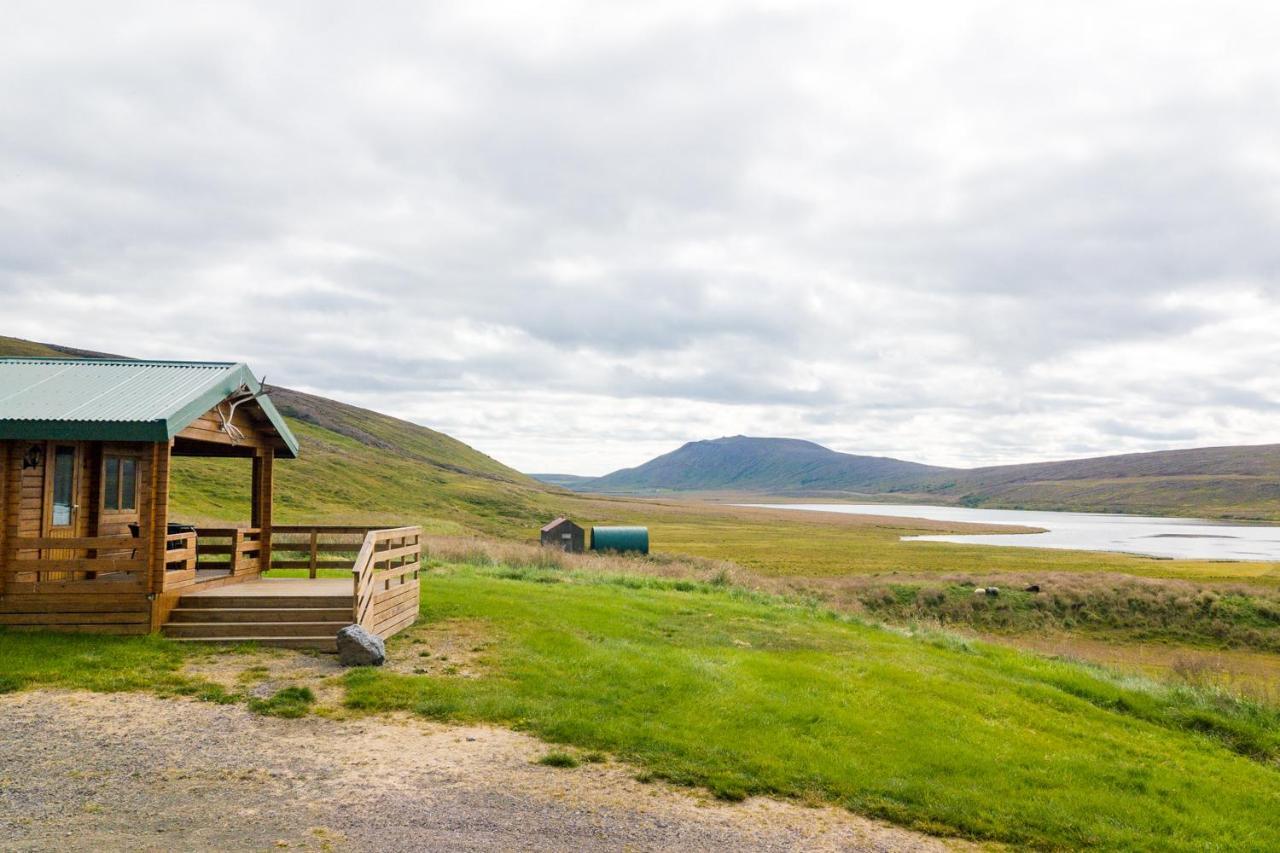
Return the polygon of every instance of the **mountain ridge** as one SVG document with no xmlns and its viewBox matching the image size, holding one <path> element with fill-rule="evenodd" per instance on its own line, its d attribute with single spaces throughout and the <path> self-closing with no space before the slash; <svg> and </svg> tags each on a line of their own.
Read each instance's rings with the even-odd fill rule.
<svg viewBox="0 0 1280 853">
<path fill-rule="evenodd" d="M 626 495 L 685 493 L 740 493 L 778 496 L 910 500 L 977 507 L 1037 509 L 1268 519 L 1280 518 L 1280 444 L 1221 446 L 1145 452 L 964 469 L 925 465 L 905 460 L 843 453 L 800 439 L 734 436 L 688 443 L 639 466 L 588 479 L 556 474 L 555 484 L 581 492 Z"/>
</svg>

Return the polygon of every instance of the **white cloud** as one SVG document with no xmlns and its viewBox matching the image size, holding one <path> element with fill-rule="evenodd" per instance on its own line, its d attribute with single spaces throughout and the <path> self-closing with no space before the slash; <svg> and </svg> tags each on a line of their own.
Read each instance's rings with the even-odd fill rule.
<svg viewBox="0 0 1280 853">
<path fill-rule="evenodd" d="M 948 465 L 1274 439 L 1280 310 L 1280 158 L 1280 66 L 1273 48 L 1280 12 L 1266 3 L 1119 2 L 1094 9 L 1051 3 L 700 3 L 604 4 L 566 1 L 549 4 L 233 4 L 14 4 L 0 36 L 0 333 L 151 357 L 245 358 L 276 382 L 314 390 L 437 426 L 522 469 L 596 473 L 642 461 L 685 440 L 737 433 L 808 437 L 847 451 L 893 454 Z"/>
</svg>

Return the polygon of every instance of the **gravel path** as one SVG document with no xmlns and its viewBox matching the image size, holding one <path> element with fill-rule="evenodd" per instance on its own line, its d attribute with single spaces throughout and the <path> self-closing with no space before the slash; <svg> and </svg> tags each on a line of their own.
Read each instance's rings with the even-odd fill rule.
<svg viewBox="0 0 1280 853">
<path fill-rule="evenodd" d="M 0 843 L 4 850 L 260 850 L 275 849 L 405 851 L 440 850 L 947 850 L 941 841 L 828 808 L 815 809 L 759 798 L 737 805 L 721 804 L 669 786 L 636 782 L 626 766 L 610 763 L 555 770 L 532 762 L 548 748 L 535 739 L 503 729 L 436 725 L 409 718 L 279 720 L 256 716 L 239 707 L 127 694 L 35 691 L 0 696 Z"/>
</svg>

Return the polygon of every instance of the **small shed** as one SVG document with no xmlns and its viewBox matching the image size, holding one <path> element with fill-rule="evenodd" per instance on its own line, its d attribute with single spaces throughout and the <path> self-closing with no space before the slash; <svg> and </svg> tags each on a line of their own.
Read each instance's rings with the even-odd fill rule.
<svg viewBox="0 0 1280 853">
<path fill-rule="evenodd" d="M 647 527 L 635 526 L 597 526 L 592 528 L 592 536 L 591 549 L 597 551 L 636 552 L 647 555 L 649 551 L 649 532 Z"/>
<path fill-rule="evenodd" d="M 541 545 L 554 547 L 569 553 L 583 553 L 585 546 L 585 529 L 565 517 L 559 517 L 545 526 L 541 530 Z"/>
</svg>

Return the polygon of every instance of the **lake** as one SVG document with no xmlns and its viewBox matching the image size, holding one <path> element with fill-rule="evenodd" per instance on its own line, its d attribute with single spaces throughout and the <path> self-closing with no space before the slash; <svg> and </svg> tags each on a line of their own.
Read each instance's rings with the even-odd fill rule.
<svg viewBox="0 0 1280 853">
<path fill-rule="evenodd" d="M 904 541 L 931 541 L 987 545 L 1120 552 L 1167 558 L 1248 561 L 1280 561 L 1280 527 L 1223 523 L 1199 519 L 1084 513 L 963 508 L 911 505 L 865 504 L 753 504 L 749 506 L 802 511 L 815 511 L 990 524 L 1002 524 L 1041 528 L 1048 532 L 1031 534 L 932 535 L 904 537 Z"/>
</svg>

